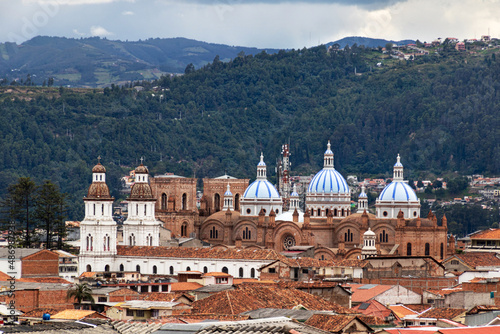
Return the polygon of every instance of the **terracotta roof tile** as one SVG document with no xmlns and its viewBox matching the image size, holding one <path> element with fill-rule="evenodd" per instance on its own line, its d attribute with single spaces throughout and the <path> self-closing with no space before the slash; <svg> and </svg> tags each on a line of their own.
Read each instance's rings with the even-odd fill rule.
<svg viewBox="0 0 500 334">
<path fill-rule="evenodd" d="M 420 312 L 417 312 L 403 305 L 391 305 L 389 307 L 397 317 L 401 319 L 407 316 L 412 315 L 416 315 Z"/>
<path fill-rule="evenodd" d="M 84 310 L 69 309 L 61 311 L 55 314 L 50 318 L 54 319 L 75 320 L 79 320 L 89 316 L 95 313 L 96 313 L 96 311 L 88 310 Z"/>
<path fill-rule="evenodd" d="M 351 309 L 355 310 L 358 313 L 369 316 L 373 316 L 381 318 L 389 317 L 387 316 L 391 315 L 392 311 L 385 306 L 379 302 L 375 300 L 371 300 L 364 303 L 362 303 Z M 362 305 L 364 304 L 369 304 L 367 305 Z"/>
<path fill-rule="evenodd" d="M 203 287 L 204 286 L 200 284 L 195 282 L 176 282 L 171 284 L 171 292 L 188 291 L 192 291 L 197 289 L 201 287 Z"/>
<path fill-rule="evenodd" d="M 81 278 L 91 278 L 95 276 L 96 272 L 84 272 L 78 277 Z"/>
<path fill-rule="evenodd" d="M 357 315 L 357 318 L 364 322 L 366 324 L 372 326 L 379 326 L 385 325 L 389 324 L 382 318 L 375 316 L 361 315 Z"/>
<path fill-rule="evenodd" d="M 474 252 L 470 253 L 455 254 L 452 258 L 457 258 L 468 266 L 472 268 L 483 267 L 500 266 L 500 258 L 497 257 L 495 253 L 487 252 Z M 447 261 L 451 259 L 450 257 Z"/>
<path fill-rule="evenodd" d="M 346 259 L 339 261 L 335 262 L 335 267 L 357 267 L 364 268 L 367 264 L 368 266 L 369 262 L 365 260 L 357 259 Z"/>
<path fill-rule="evenodd" d="M 461 286 L 460 288 L 444 289 L 429 289 L 425 290 L 436 295 L 444 296 L 453 292 L 459 291 L 463 291 L 462 290 Z"/>
<path fill-rule="evenodd" d="M 148 246 L 131 246 L 117 245 L 117 254 L 121 256 L 133 256 L 150 258 L 155 257 L 191 258 L 203 258 L 226 259 L 242 259 L 265 260 L 276 260 L 284 257 L 273 250 L 267 249 L 243 249 L 199 248 L 171 247 L 166 247 L 158 246 L 154 247 Z"/>
<path fill-rule="evenodd" d="M 367 301 L 371 299 L 392 288 L 394 286 L 388 285 L 369 285 L 373 287 L 366 289 L 364 288 L 369 286 L 366 284 L 351 284 L 346 286 L 351 287 L 352 297 L 352 302 L 363 302 Z"/>
<path fill-rule="evenodd" d="M 230 277 L 232 276 L 227 273 L 219 272 L 210 272 L 203 274 L 202 277 Z"/>
<path fill-rule="evenodd" d="M 470 239 L 500 239 L 500 228 L 495 228 L 497 229 L 490 228 L 490 229 L 478 232 L 470 236 Z"/>
<path fill-rule="evenodd" d="M 447 319 L 452 320 L 457 317 L 466 312 L 466 310 L 464 309 L 441 308 L 440 308 L 433 308 L 419 315 L 418 318 L 426 318 Z"/>
<path fill-rule="evenodd" d="M 227 290 L 212 295 L 204 299 L 196 301 L 192 304 L 193 309 L 193 313 L 237 314 L 244 312 L 261 308 L 273 308 L 290 309 L 300 305 L 305 308 L 311 310 L 332 310 L 336 312 L 345 314 L 352 313 L 350 310 L 303 291 L 292 289 L 282 289 L 272 286 L 264 286 L 260 285 L 244 284 L 233 290 Z"/>
<path fill-rule="evenodd" d="M 0 281 L 9 281 L 11 277 L 12 276 L 10 276 L 5 273 L 1 271 L 0 272 Z"/>
<path fill-rule="evenodd" d="M 43 314 L 47 313 L 51 315 L 57 314 L 57 313 L 61 311 L 59 310 L 48 308 L 37 308 L 23 314 L 22 318 L 23 317 L 38 318 L 42 318 L 43 316 Z"/>
<path fill-rule="evenodd" d="M 145 293 L 141 294 L 143 298 L 143 300 L 148 301 L 159 301 L 174 302 L 178 300 L 179 298 L 184 297 L 191 301 L 191 302 L 194 301 L 194 297 L 190 296 L 190 295 L 178 292 L 165 293 L 159 292 L 152 292 L 148 293 Z"/>
<path fill-rule="evenodd" d="M 34 277 L 30 278 L 21 278 L 17 279 L 17 281 L 22 282 L 44 283 L 51 283 L 68 284 L 72 284 L 72 283 L 62 278 L 58 277 Z"/>
<path fill-rule="evenodd" d="M 333 315 L 317 314 L 313 314 L 305 323 L 305 324 L 327 331 L 337 333 L 335 332 L 340 332 L 354 320 L 356 319 L 356 316 L 348 315 Z"/>
<path fill-rule="evenodd" d="M 409 309 L 414 311 L 418 313 L 421 313 L 431 308 L 431 305 L 429 304 L 405 304 L 404 306 Z"/>
</svg>

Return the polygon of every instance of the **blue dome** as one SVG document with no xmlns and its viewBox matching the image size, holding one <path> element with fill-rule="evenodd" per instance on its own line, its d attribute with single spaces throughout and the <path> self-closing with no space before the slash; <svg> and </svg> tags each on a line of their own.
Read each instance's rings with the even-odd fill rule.
<svg viewBox="0 0 500 334">
<path fill-rule="evenodd" d="M 290 196 L 293 197 L 299 197 L 299 194 L 295 191 L 293 191 Z"/>
<path fill-rule="evenodd" d="M 364 192 L 362 192 L 359 194 L 359 198 L 367 198 L 367 194 Z"/>
<path fill-rule="evenodd" d="M 269 199 L 274 198 L 279 199 L 281 198 L 278 192 L 272 183 L 266 180 L 257 180 L 250 184 L 247 188 L 242 198 L 255 199 Z"/>
<path fill-rule="evenodd" d="M 406 182 L 396 181 L 397 182 L 392 182 L 384 188 L 379 197 L 379 200 L 384 201 L 419 201 L 414 191 Z"/>
<path fill-rule="evenodd" d="M 346 181 L 341 174 L 332 168 L 325 168 L 316 174 L 310 183 L 308 189 L 308 193 L 348 193 L 349 189 L 348 185 Z"/>
<path fill-rule="evenodd" d="M 232 192 L 229 190 L 227 190 L 224 194 L 224 196 L 232 196 Z"/>
<path fill-rule="evenodd" d="M 396 162 L 394 165 L 394 167 L 403 167 L 402 163 L 400 162 Z"/>
</svg>

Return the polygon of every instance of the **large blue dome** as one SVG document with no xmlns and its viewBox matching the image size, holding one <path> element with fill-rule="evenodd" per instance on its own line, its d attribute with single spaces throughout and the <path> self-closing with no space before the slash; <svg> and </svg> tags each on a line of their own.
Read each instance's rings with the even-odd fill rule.
<svg viewBox="0 0 500 334">
<path fill-rule="evenodd" d="M 346 181 L 341 174 L 332 168 L 324 168 L 316 174 L 310 183 L 308 189 L 308 193 L 349 193 L 349 189 L 348 185 Z"/>
<path fill-rule="evenodd" d="M 266 180 L 260 180 L 258 179 L 248 186 L 242 198 L 249 199 L 270 199 L 274 198 L 279 199 L 281 198 L 278 192 L 272 183 Z"/>
<path fill-rule="evenodd" d="M 414 191 L 406 182 L 398 181 L 393 181 L 388 185 L 384 188 L 379 197 L 379 200 L 384 201 L 418 201 L 418 197 Z"/>
</svg>

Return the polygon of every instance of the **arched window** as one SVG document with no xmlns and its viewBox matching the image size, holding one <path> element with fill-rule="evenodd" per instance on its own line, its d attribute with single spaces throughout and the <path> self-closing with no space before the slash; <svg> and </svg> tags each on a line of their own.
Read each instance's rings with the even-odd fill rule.
<svg viewBox="0 0 500 334">
<path fill-rule="evenodd" d="M 124 265 L 122 264 L 120 264 L 119 269 L 119 271 L 123 272 L 124 270 Z"/>
<path fill-rule="evenodd" d="M 208 268 L 205 266 L 204 265 L 203 272 L 204 273 L 208 273 Z"/>
<path fill-rule="evenodd" d="M 352 242 L 353 240 L 353 233 L 349 230 L 351 229 L 347 229 L 347 232 L 345 232 L 345 242 Z"/>
<path fill-rule="evenodd" d="M 93 237 L 90 233 L 86 238 L 86 245 L 87 251 L 93 251 Z"/>
<path fill-rule="evenodd" d="M 220 196 L 217 192 L 214 196 L 214 208 L 215 212 L 217 212 L 221 210 L 220 205 Z"/>
<path fill-rule="evenodd" d="M 251 239 L 251 230 L 247 227 L 246 226 L 242 233 L 242 239 L 247 240 Z"/>
<path fill-rule="evenodd" d="M 86 271 L 89 272 L 93 271 L 92 270 L 91 266 L 89 263 L 86 267 Z"/>
<path fill-rule="evenodd" d="M 321 215 L 321 209 L 318 208 L 317 211 L 317 216 L 320 217 Z"/>
<path fill-rule="evenodd" d="M 388 235 L 385 230 L 382 230 L 382 233 L 379 234 L 379 241 L 382 243 L 387 243 L 388 241 Z"/>
<path fill-rule="evenodd" d="M 407 249 L 406 253 L 408 253 L 405 255 L 410 256 L 412 255 L 412 245 L 411 243 L 407 243 Z"/>
<path fill-rule="evenodd" d="M 187 224 L 188 223 L 184 222 L 181 227 L 181 236 L 183 237 L 187 237 L 188 233 L 187 235 Z"/>
<path fill-rule="evenodd" d="M 95 217 L 96 213 L 96 204 L 93 204 L 93 214 Z"/>
<path fill-rule="evenodd" d="M 185 192 L 182 196 L 181 208 L 182 210 L 186 210 L 188 209 L 187 206 L 187 195 Z"/>
<path fill-rule="evenodd" d="M 138 216 L 138 204 L 136 204 L 136 216 Z"/>
<path fill-rule="evenodd" d="M 101 207 L 102 209 L 102 215 L 104 215 L 104 205 L 103 203 Z"/>
<path fill-rule="evenodd" d="M 325 215 L 328 217 L 330 210 L 328 209 L 325 210 Z"/>
<path fill-rule="evenodd" d="M 215 227 L 214 225 L 210 231 L 210 239 L 218 239 L 218 231 Z"/>
<path fill-rule="evenodd" d="M 151 234 L 147 234 L 149 235 L 146 238 L 146 245 L 151 246 L 153 245 L 153 239 Z"/>
<path fill-rule="evenodd" d="M 130 246 L 134 246 L 136 243 L 135 235 L 132 233 L 129 237 L 129 244 Z"/>
<path fill-rule="evenodd" d="M 136 271 L 140 273 L 140 265 L 136 265 Z"/>
<path fill-rule="evenodd" d="M 341 216 L 344 217 L 345 216 L 345 212 L 343 208 L 342 208 L 341 212 Z"/>
<path fill-rule="evenodd" d="M 235 194 L 234 206 L 234 210 L 237 211 L 241 210 L 240 209 L 240 196 L 237 192 L 237 194 Z"/>
<path fill-rule="evenodd" d="M 161 196 L 161 210 L 167 210 L 167 196 L 164 192 Z"/>
<path fill-rule="evenodd" d="M 147 216 L 147 206 L 145 203 L 144 208 L 144 216 Z"/>
<path fill-rule="evenodd" d="M 430 254 L 430 245 L 431 244 L 427 243 L 425 245 L 425 256 L 429 256 Z"/>
<path fill-rule="evenodd" d="M 239 270 L 239 276 L 241 279 L 244 275 L 244 271 L 242 267 L 240 267 Z"/>
<path fill-rule="evenodd" d="M 108 265 L 106 265 L 104 270 L 105 272 L 109 272 L 110 270 L 110 266 Z"/>
<path fill-rule="evenodd" d="M 336 217 L 337 217 L 338 213 L 338 210 L 335 208 L 333 212 L 333 216 Z"/>
<path fill-rule="evenodd" d="M 223 267 L 222 270 L 222 272 L 227 274 L 228 272 L 228 268 L 227 267 Z"/>
<path fill-rule="evenodd" d="M 169 274 L 172 275 L 174 275 L 174 267 L 172 266 L 170 266 L 169 270 Z"/>
<path fill-rule="evenodd" d="M 251 268 L 250 274 L 251 278 L 255 278 L 255 269 L 253 268 Z"/>
<path fill-rule="evenodd" d="M 440 245 L 440 259 L 443 259 L 444 255 L 444 245 L 442 242 Z"/>
<path fill-rule="evenodd" d="M 188 265 L 186 268 L 186 271 L 191 271 L 191 269 Z"/>
<path fill-rule="evenodd" d="M 157 274 L 157 267 L 155 264 L 152 269 L 153 273 L 153 274 Z"/>
</svg>

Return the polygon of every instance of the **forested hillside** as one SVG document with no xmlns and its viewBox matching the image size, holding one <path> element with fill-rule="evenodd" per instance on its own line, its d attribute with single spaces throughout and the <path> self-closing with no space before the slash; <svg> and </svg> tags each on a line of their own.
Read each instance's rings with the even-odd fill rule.
<svg viewBox="0 0 500 334">
<path fill-rule="evenodd" d="M 414 179 L 428 172 L 440 174 L 445 172 L 500 174 L 500 63 L 491 52 L 473 55 L 446 53 L 422 57 L 412 61 L 397 61 L 379 52 L 355 46 L 347 50 L 327 52 L 324 47 L 250 56 L 240 56 L 226 63 L 216 59 L 209 65 L 180 77 L 165 77 L 153 83 L 142 83 L 143 91 L 115 86 L 103 90 L 29 87 L 4 87 L 0 99 L 0 191 L 19 176 L 31 176 L 38 180 L 51 179 L 70 195 L 70 219 L 83 219 L 82 199 L 90 182 L 91 169 L 99 154 L 109 172 L 108 183 L 116 195 L 119 175 L 129 170 L 120 166 L 136 167 L 142 155 L 152 174 L 171 172 L 185 176 L 212 177 L 226 173 L 239 177 L 254 178 L 259 154 L 263 151 L 271 179 L 282 143 L 290 141 L 293 173 L 309 174 L 320 169 L 327 140 L 331 140 L 335 158 L 335 167 L 343 174 L 390 176 L 396 155 L 400 152 L 406 175 Z"/>
</svg>

